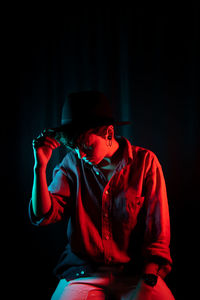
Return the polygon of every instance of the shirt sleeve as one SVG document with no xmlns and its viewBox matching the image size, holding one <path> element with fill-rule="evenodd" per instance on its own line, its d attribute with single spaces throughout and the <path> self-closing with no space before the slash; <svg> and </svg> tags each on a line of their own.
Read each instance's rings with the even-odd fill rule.
<svg viewBox="0 0 200 300">
<path fill-rule="evenodd" d="M 32 223 L 33 224 L 37 226 L 47 225 L 53 223 L 55 223 L 63 219 L 63 217 L 68 215 L 69 213 L 70 215 L 71 197 L 71 189 L 70 187 L 71 183 L 66 170 L 63 166 L 58 166 L 54 169 L 53 174 L 53 179 L 51 183 L 48 187 L 49 194 L 51 199 L 51 203 L 52 203 L 50 211 L 44 216 L 42 218 L 38 218 L 34 215 L 32 207 L 32 202 L 30 199 L 29 208 L 29 216 Z"/>
<path fill-rule="evenodd" d="M 146 227 L 145 234 L 144 253 L 146 264 L 145 269 L 145 273 L 152 273 L 160 276 L 164 278 L 171 270 L 172 259 L 171 259 L 169 246 L 170 244 L 170 223 L 168 201 L 165 181 L 161 166 L 156 156 L 154 154 L 151 163 L 151 167 L 150 167 L 146 177 L 146 189 L 145 202 L 147 214 L 146 215 Z"/>
</svg>

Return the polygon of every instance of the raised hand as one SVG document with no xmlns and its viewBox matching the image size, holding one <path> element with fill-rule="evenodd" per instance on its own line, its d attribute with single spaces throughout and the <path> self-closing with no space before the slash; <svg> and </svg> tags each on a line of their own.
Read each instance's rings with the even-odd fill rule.
<svg viewBox="0 0 200 300">
<path fill-rule="evenodd" d="M 42 167 L 46 168 L 47 165 L 51 157 L 53 150 L 59 147 L 60 145 L 60 143 L 53 137 L 54 135 L 53 130 L 49 129 L 48 130 L 44 130 L 36 139 L 34 139 L 32 143 L 33 147 L 34 156 L 35 162 L 35 167 Z"/>
</svg>

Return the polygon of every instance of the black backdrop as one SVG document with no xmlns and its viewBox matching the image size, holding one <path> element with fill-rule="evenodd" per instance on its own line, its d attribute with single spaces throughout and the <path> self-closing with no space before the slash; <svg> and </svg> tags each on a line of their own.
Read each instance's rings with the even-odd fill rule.
<svg viewBox="0 0 200 300">
<path fill-rule="evenodd" d="M 82 8 L 79 12 L 70 10 L 58 17 L 26 12 L 11 20 L 10 24 L 11 34 L 8 38 L 10 43 L 8 55 L 13 67 L 13 85 L 9 87 L 16 93 L 8 114 L 6 115 L 7 129 L 14 134 L 7 134 L 8 140 L 6 150 L 7 159 L 3 159 L 2 165 L 5 182 L 4 188 L 7 192 L 10 215 L 6 214 L 8 224 L 13 224 L 7 236 L 9 248 L 8 270 L 15 284 L 14 292 L 18 295 L 29 295 L 26 299 L 48 299 L 56 286 L 57 282 L 53 276 L 52 271 L 65 244 L 65 224 L 61 223 L 43 228 L 36 228 L 31 225 L 28 218 L 28 204 L 31 194 L 33 171 L 32 139 L 45 128 L 58 125 L 61 105 L 68 93 L 88 89 L 96 89 L 105 93 L 111 100 L 117 115 L 120 119 L 133 121 L 131 125 L 120 129 L 119 133 L 127 137 L 132 143 L 152 150 L 158 157 L 162 165 L 167 185 L 172 228 L 171 251 L 174 262 L 172 271 L 166 280 L 177 299 L 186 299 L 186 295 L 193 289 L 192 272 L 197 260 L 196 244 L 197 236 L 197 229 L 195 213 L 198 207 L 198 154 L 199 146 L 197 132 L 198 128 L 197 93 L 198 52 L 197 48 L 198 34 L 197 30 L 198 16 L 197 7 L 160 8 L 156 11 L 156 7 L 131 7 L 114 9 L 108 8 Z M 64 153 L 64 149 L 59 149 L 54 153 L 48 169 L 48 181 L 50 181 L 53 167 L 60 161 Z M 15 222 L 10 223 L 11 217 Z M 8 161 L 12 164 L 8 168 Z"/>
</svg>

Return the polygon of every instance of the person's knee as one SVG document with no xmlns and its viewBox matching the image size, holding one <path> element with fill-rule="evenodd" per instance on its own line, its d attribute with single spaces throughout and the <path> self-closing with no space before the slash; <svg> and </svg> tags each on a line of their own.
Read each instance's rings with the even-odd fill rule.
<svg viewBox="0 0 200 300">
<path fill-rule="evenodd" d="M 61 297 L 65 289 L 68 284 L 66 280 L 65 279 L 61 279 L 58 284 L 56 289 L 53 294 L 51 298 L 51 300 L 59 300 Z"/>
</svg>

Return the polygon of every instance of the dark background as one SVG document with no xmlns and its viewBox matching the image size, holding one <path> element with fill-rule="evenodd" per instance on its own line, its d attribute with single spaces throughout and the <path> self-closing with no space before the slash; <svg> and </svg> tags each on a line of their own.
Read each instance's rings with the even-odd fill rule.
<svg viewBox="0 0 200 300">
<path fill-rule="evenodd" d="M 167 187 L 171 219 L 171 252 L 174 263 L 172 271 L 165 280 L 177 299 L 186 299 L 194 287 L 193 277 L 197 262 L 198 254 L 196 248 L 198 240 L 197 215 L 199 196 L 197 192 L 199 181 L 199 165 L 198 112 L 197 108 L 198 90 L 197 73 L 199 73 L 199 59 L 197 46 L 198 38 L 198 8 L 191 4 L 184 7 L 162 7 L 142 6 L 106 8 L 99 7 L 91 8 L 83 7 L 78 10 L 67 9 L 61 14 L 36 13 L 30 9 L 11 17 L 5 26 L 11 32 L 7 36 L 8 48 L 6 61 L 11 67 L 9 75 L 12 81 L 7 92 L 15 94 L 7 101 L 9 113 L 3 115 L 3 133 L 6 133 L 7 141 L 2 162 L 3 189 L 6 193 L 8 208 L 5 228 L 10 228 L 6 237 L 7 252 L 9 256 L 7 263 L 8 278 L 13 278 L 9 292 L 14 291 L 15 295 L 23 296 L 27 299 L 49 299 L 57 284 L 52 271 L 65 244 L 65 224 L 61 223 L 42 228 L 37 228 L 31 225 L 28 216 L 28 205 L 31 195 L 33 172 L 32 140 L 45 128 L 59 125 L 60 109 L 67 94 L 74 91 L 96 89 L 105 93 L 111 100 L 119 119 L 132 121 L 131 125 L 120 128 L 119 133 L 128 138 L 132 143 L 152 150 L 157 156 L 162 165 Z M 64 153 L 64 149 L 55 150 L 48 169 L 48 181 L 50 182 L 53 167 L 60 161 Z"/>
</svg>

